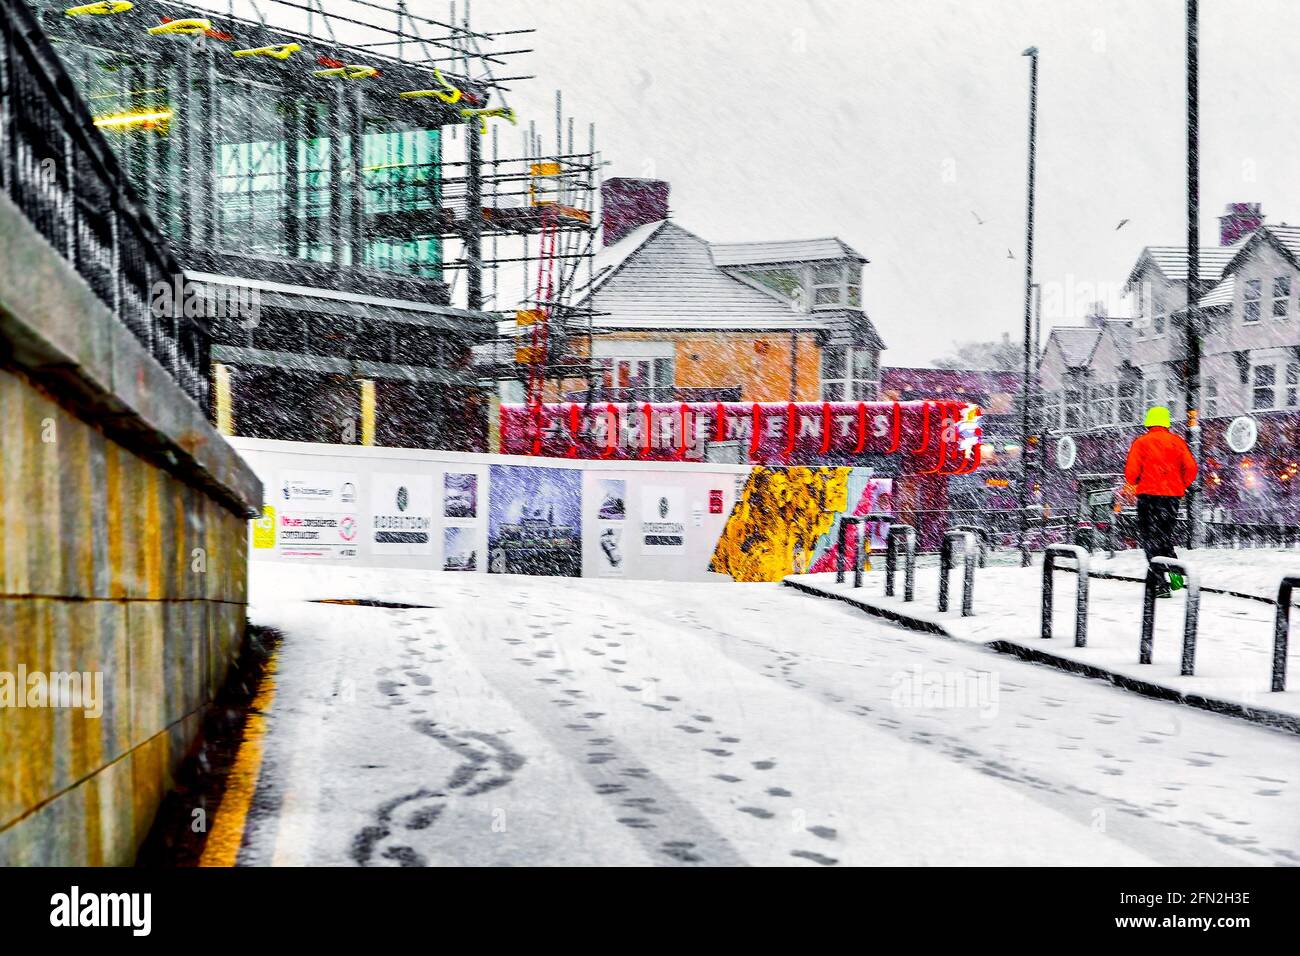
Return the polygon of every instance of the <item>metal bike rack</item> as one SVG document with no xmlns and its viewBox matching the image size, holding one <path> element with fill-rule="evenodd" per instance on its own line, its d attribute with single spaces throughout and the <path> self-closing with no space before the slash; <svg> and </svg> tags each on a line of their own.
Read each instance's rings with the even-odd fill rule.
<svg viewBox="0 0 1300 956">
<path fill-rule="evenodd" d="M 945 532 L 942 540 L 940 555 L 938 611 L 944 612 L 948 611 L 949 595 L 949 575 L 953 562 L 952 548 L 957 539 L 963 542 L 963 558 L 964 566 L 962 604 L 961 616 L 973 616 L 973 590 L 975 571 L 977 542 L 974 534 L 967 531 L 952 530 Z"/>
<path fill-rule="evenodd" d="M 1078 574 L 1075 631 L 1075 647 L 1085 647 L 1087 639 L 1087 613 L 1089 594 L 1089 578 L 1088 574 L 1089 556 L 1085 549 L 1076 545 L 1048 544 L 1044 550 L 1041 619 L 1041 637 L 1049 640 L 1052 636 L 1053 576 L 1053 571 L 1061 569 L 1057 563 L 1058 559 L 1071 558 L 1075 560 Z"/>
<path fill-rule="evenodd" d="M 845 558 L 847 542 L 847 529 L 851 525 L 856 526 L 855 541 L 854 579 L 853 588 L 860 588 L 862 584 L 862 575 L 863 539 L 865 532 L 864 519 L 860 516 L 847 516 L 841 515 L 838 542 L 838 551 L 836 563 L 836 584 L 842 584 L 845 580 Z"/>
<path fill-rule="evenodd" d="M 989 532 L 984 528 L 977 525 L 965 524 L 954 525 L 952 530 L 969 532 L 975 535 L 978 543 L 979 567 L 984 569 L 987 565 L 987 558 L 990 548 L 990 539 Z"/>
<path fill-rule="evenodd" d="M 1140 645 L 1139 664 L 1150 664 L 1152 660 L 1152 651 L 1155 614 L 1155 597 L 1158 578 L 1157 568 L 1180 572 L 1184 575 L 1187 594 L 1184 627 L 1184 637 L 1180 672 L 1182 676 L 1193 676 L 1199 612 L 1200 588 L 1198 577 L 1185 561 L 1164 557 L 1155 557 L 1150 560 L 1145 582 L 1142 627 Z"/>
<path fill-rule="evenodd" d="M 1277 603 L 1274 633 L 1274 643 L 1271 678 L 1271 691 L 1280 692 L 1286 690 L 1286 676 L 1290 614 L 1294 586 L 1300 585 L 1300 576 L 1284 576 L 1280 582 Z"/>
<path fill-rule="evenodd" d="M 894 584 L 897 567 L 898 541 L 902 540 L 905 551 L 904 574 L 904 603 L 914 601 L 915 562 L 916 554 L 916 531 L 911 525 L 892 522 L 886 538 L 886 566 L 885 595 L 891 597 L 895 594 Z"/>
</svg>

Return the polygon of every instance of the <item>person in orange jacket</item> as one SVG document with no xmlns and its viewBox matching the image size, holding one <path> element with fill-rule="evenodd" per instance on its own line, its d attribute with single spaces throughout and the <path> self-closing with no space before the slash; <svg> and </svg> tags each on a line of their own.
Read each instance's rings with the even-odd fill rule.
<svg viewBox="0 0 1300 956">
<path fill-rule="evenodd" d="M 1170 431 L 1171 419 L 1168 407 L 1157 406 L 1148 410 L 1144 421 L 1147 431 L 1134 440 L 1129 450 L 1125 467 L 1125 481 L 1136 493 L 1139 537 L 1148 561 L 1155 557 L 1177 557 L 1174 542 L 1179 503 L 1198 473 L 1198 466 L 1186 442 Z M 1170 589 L 1162 574 L 1156 596 L 1169 597 Z M 1170 573 L 1169 581 L 1175 590 L 1182 587 L 1182 576 Z"/>
</svg>

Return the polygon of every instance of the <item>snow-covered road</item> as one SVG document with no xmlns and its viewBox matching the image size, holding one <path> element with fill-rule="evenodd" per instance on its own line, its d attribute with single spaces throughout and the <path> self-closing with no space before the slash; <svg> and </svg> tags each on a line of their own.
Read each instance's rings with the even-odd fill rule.
<svg viewBox="0 0 1300 956">
<path fill-rule="evenodd" d="M 678 584 L 260 566 L 254 574 L 253 620 L 284 632 L 261 772 L 239 859 L 241 864 L 1071 864 L 1297 864 L 1300 857 L 1300 737 L 1171 704 L 948 640 L 895 629 L 848 607 L 774 585 Z M 305 598 L 384 600 L 427 607 L 402 609 L 308 603 Z"/>
</svg>

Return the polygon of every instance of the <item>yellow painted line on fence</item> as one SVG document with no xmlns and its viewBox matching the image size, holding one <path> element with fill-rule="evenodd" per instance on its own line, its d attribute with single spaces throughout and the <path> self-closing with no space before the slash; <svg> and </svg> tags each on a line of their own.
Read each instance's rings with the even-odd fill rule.
<svg viewBox="0 0 1300 956">
<path fill-rule="evenodd" d="M 200 863 L 201 867 L 231 867 L 235 865 L 244 835 L 247 815 L 255 793 L 263 757 L 266 717 L 275 697 L 278 652 L 273 652 L 268 661 L 246 722 L 240 747 L 226 782 L 226 788 L 204 848 Z"/>
</svg>

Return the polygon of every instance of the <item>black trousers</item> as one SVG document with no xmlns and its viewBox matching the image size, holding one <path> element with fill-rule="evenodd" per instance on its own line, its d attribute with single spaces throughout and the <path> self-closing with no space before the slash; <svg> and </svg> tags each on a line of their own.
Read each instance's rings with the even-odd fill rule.
<svg viewBox="0 0 1300 956">
<path fill-rule="evenodd" d="M 1176 522 L 1181 498 L 1168 496 L 1137 495 L 1137 511 L 1139 539 L 1148 561 L 1155 557 L 1177 558 L 1175 550 Z"/>
</svg>

